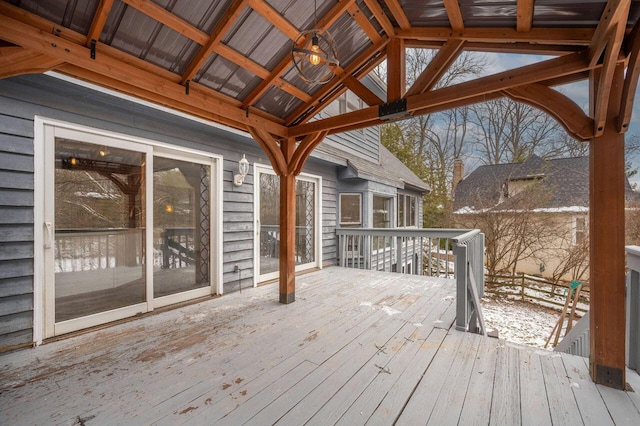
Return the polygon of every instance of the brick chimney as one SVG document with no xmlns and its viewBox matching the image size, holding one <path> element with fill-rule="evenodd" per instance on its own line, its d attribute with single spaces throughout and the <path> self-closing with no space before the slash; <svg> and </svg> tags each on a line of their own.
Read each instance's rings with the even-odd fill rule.
<svg viewBox="0 0 640 426">
<path fill-rule="evenodd" d="M 452 198 L 455 198 L 455 194 L 458 183 L 463 179 L 464 175 L 464 165 L 463 161 L 459 159 L 455 159 L 454 162 L 453 168 L 452 191 Z"/>
</svg>

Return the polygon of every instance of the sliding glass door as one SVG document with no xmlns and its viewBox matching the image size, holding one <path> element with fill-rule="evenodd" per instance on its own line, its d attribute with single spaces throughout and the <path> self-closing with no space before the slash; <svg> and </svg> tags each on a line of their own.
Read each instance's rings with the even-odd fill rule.
<svg viewBox="0 0 640 426">
<path fill-rule="evenodd" d="M 215 204 L 218 197 L 213 185 L 218 164 L 212 158 L 188 152 L 182 152 L 113 136 L 107 136 L 61 127 L 45 126 L 44 147 L 44 218 L 43 231 L 44 253 L 44 337 L 49 337 L 150 311 L 157 307 L 215 293 L 217 270 L 213 265 L 214 241 L 218 241 Z"/>
</svg>

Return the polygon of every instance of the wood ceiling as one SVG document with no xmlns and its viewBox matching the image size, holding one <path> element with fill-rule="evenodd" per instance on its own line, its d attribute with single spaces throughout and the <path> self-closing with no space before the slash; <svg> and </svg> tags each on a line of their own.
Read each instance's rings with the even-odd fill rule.
<svg viewBox="0 0 640 426">
<path fill-rule="evenodd" d="M 74 18 L 53 20 L 45 9 L 49 4 L 67 11 L 75 1 L 51 0 L 39 8 L 26 1 L 0 1 L 0 78 L 52 70 L 190 114 L 247 131 L 264 139 L 311 138 L 383 123 L 379 113 L 380 105 L 401 99 L 406 100 L 406 115 L 418 115 L 504 96 L 532 104 L 554 115 L 574 137 L 585 140 L 601 134 L 614 70 L 617 64 L 628 65 L 619 131 L 624 132 L 628 128 L 638 76 L 639 35 L 635 25 L 638 4 L 629 0 L 614 0 L 588 3 L 515 0 L 498 2 L 445 0 L 440 2 L 385 0 L 364 0 L 320 1 L 316 27 L 330 29 L 345 46 L 348 41 L 336 33 L 342 28 L 351 28 L 352 34 L 363 34 L 337 70 L 337 75 L 327 84 L 319 86 L 300 85 L 290 77 L 292 64 L 288 46 L 272 45 L 269 54 L 276 58 L 269 67 L 232 47 L 252 34 L 238 29 L 250 13 L 259 15 L 262 22 L 287 40 L 295 40 L 300 32 L 313 26 L 313 1 L 230 0 L 208 33 L 171 11 L 181 0 L 94 0 L 86 31 L 74 30 Z M 183 39 L 186 47 L 193 45 L 193 55 L 186 56 L 179 73 L 108 43 L 108 23 L 115 10 L 132 8 L 141 16 L 171 30 L 176 44 Z M 433 89 L 440 78 L 463 50 L 553 55 L 554 59 L 447 87 Z M 259 81 L 240 95 L 232 96 L 224 86 L 215 88 L 200 78 L 213 56 L 222 58 L 244 73 L 235 72 L 236 80 L 245 75 Z M 596 68 L 601 76 L 592 113 L 588 116 L 573 102 L 551 87 L 557 85 L 587 78 Z M 408 47 L 438 48 L 438 53 L 413 85 L 406 89 L 405 56 Z M 350 89 L 368 105 L 360 110 L 314 121 L 310 119 L 345 91 Z M 386 58 L 388 72 L 387 99 L 381 99 L 362 82 L 363 77 Z M 293 25 L 290 11 L 296 7 L 306 10 L 306 28 Z M 269 110 L 279 102 L 294 105 L 281 114 L 274 114 Z M 545 18 L 561 12 L 567 16 L 556 22 Z M 150 43 L 152 35 L 139 32 L 140 41 Z M 188 3 L 196 8 L 212 2 L 202 0 Z"/>
</svg>

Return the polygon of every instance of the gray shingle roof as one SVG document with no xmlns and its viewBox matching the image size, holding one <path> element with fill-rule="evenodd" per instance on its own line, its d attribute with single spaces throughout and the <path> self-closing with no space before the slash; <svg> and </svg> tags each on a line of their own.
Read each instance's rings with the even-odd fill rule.
<svg viewBox="0 0 640 426">
<path fill-rule="evenodd" d="M 493 208 L 499 204 L 504 183 L 509 181 L 538 178 L 549 192 L 547 197 L 535 208 L 549 208 L 554 209 L 574 207 L 588 208 L 589 202 L 589 156 L 546 160 L 534 155 L 523 163 L 516 163 L 480 166 L 460 182 L 457 186 L 454 203 L 454 212 L 459 211 Z M 626 180 L 627 193 L 633 194 L 628 180 Z"/>
</svg>

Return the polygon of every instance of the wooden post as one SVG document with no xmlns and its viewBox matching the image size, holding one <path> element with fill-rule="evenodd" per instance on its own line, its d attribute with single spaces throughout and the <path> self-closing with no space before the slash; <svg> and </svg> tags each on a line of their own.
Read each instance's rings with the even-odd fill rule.
<svg viewBox="0 0 640 426">
<path fill-rule="evenodd" d="M 280 242 L 279 265 L 279 303 L 288 304 L 295 301 L 295 243 L 296 221 L 296 174 L 288 172 L 280 175 Z M 281 150 L 287 163 L 289 164 L 295 151 L 296 144 L 294 139 L 285 139 L 281 141 Z"/>
<path fill-rule="evenodd" d="M 387 79 L 387 103 L 401 99 L 405 95 L 406 89 L 406 73 L 405 44 L 404 40 L 399 38 L 393 37 L 390 42 L 387 48 L 387 66 L 388 70 Z"/>
<path fill-rule="evenodd" d="M 590 216 L 589 221 L 590 243 L 590 372 L 594 382 L 620 389 L 625 388 L 625 257 L 624 246 L 625 226 L 624 135 L 617 132 L 616 123 L 620 106 L 624 76 L 624 66 L 619 64 L 615 69 L 609 99 L 601 100 L 595 99 L 600 77 L 599 72 L 593 72 L 590 79 L 591 87 L 591 108 L 593 113 L 595 104 L 599 102 L 609 102 L 603 134 L 590 140 Z"/>
<path fill-rule="evenodd" d="M 295 175 L 291 174 L 280 176 L 280 246 L 279 269 L 279 299 L 280 303 L 287 304 L 295 301 L 295 222 L 296 200 L 296 184 Z"/>
</svg>

